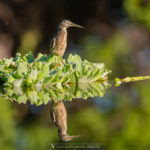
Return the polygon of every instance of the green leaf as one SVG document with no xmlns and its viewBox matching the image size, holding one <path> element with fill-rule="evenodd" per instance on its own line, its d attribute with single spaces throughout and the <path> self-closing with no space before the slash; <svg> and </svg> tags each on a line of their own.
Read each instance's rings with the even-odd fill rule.
<svg viewBox="0 0 150 150">
<path fill-rule="evenodd" d="M 8 77 L 8 82 L 13 83 L 16 79 L 11 75 Z"/>
<path fill-rule="evenodd" d="M 13 85 L 13 90 L 16 95 L 22 95 L 23 93 L 22 87 L 23 83 L 23 79 L 18 79 L 17 81 L 16 79 Z"/>
<path fill-rule="evenodd" d="M 27 77 L 26 82 L 27 86 L 30 87 L 33 83 L 31 78 L 29 77 Z"/>
<path fill-rule="evenodd" d="M 30 52 L 24 56 L 26 57 L 28 63 L 30 64 L 30 63 L 34 62 L 34 57 L 32 52 Z"/>
<path fill-rule="evenodd" d="M 26 95 L 25 94 L 18 97 L 18 103 L 20 104 L 21 103 L 26 104 L 27 100 L 28 100 Z"/>
<path fill-rule="evenodd" d="M 15 93 L 14 92 L 13 89 L 8 89 L 7 92 L 8 95 L 11 96 Z"/>
<path fill-rule="evenodd" d="M 28 96 L 31 102 L 31 104 L 36 104 L 38 99 L 38 96 L 36 91 L 28 91 Z"/>
<path fill-rule="evenodd" d="M 42 71 L 44 72 L 48 72 L 49 71 L 49 67 L 47 63 L 44 63 L 42 67 Z"/>
<path fill-rule="evenodd" d="M 48 56 L 48 62 L 50 63 L 54 63 L 55 61 L 55 56 L 56 55 L 52 54 Z"/>
<path fill-rule="evenodd" d="M 44 91 L 38 93 L 39 98 L 43 101 L 44 104 L 47 104 L 50 99 L 49 94 L 48 93 L 44 93 Z"/>
<path fill-rule="evenodd" d="M 19 61 L 21 57 L 21 54 L 20 53 L 16 53 L 16 57 L 12 60 L 15 62 Z"/>
<path fill-rule="evenodd" d="M 27 74 L 28 70 L 27 66 L 25 62 L 20 62 L 17 69 L 19 75 L 22 76 Z"/>
<path fill-rule="evenodd" d="M 36 68 L 32 70 L 31 71 L 31 72 L 29 76 L 31 80 L 36 80 L 37 78 L 38 72 Z"/>
</svg>

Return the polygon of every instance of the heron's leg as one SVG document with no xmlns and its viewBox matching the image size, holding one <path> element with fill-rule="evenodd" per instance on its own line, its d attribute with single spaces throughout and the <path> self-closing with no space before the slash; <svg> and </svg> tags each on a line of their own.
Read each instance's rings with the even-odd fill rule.
<svg viewBox="0 0 150 150">
<path fill-rule="evenodd" d="M 54 68 L 55 70 L 58 65 L 57 60 L 57 56 L 55 56 L 55 61 Z"/>
<path fill-rule="evenodd" d="M 54 68 L 56 69 L 57 66 L 62 66 L 60 65 L 64 64 L 64 62 L 62 58 L 62 56 L 60 56 L 60 61 L 62 61 L 58 63 L 58 61 L 57 63 L 58 59 L 56 55 L 55 57 L 55 61 Z"/>
<path fill-rule="evenodd" d="M 61 55 L 61 60 L 62 64 L 64 64 L 62 56 Z"/>
</svg>

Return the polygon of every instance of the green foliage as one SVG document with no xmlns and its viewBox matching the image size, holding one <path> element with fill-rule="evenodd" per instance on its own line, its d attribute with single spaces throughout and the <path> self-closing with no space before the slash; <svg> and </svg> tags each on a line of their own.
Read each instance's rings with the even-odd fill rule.
<svg viewBox="0 0 150 150">
<path fill-rule="evenodd" d="M 6 59 L 0 60 L 0 80 L 4 83 L 1 91 L 1 95 L 8 99 L 8 98 L 16 101 L 19 103 L 26 103 L 28 99 L 33 104 L 39 105 L 43 104 L 47 104 L 49 100 L 58 100 L 56 99 L 63 100 L 61 99 L 68 100 L 72 100 L 72 98 L 81 98 L 86 99 L 89 97 L 99 96 L 101 97 L 104 95 L 105 91 L 110 85 L 107 81 L 107 75 L 111 72 L 105 68 L 104 64 L 92 63 L 86 60 L 82 61 L 80 56 L 70 54 L 67 60 L 61 61 L 61 57 L 53 55 L 48 55 L 39 54 L 35 60 L 32 53 L 29 53 L 22 57 L 21 54 L 17 54 L 15 58 Z"/>
<path fill-rule="evenodd" d="M 0 149 L 5 150 L 10 150 L 8 149 L 15 150 L 16 134 L 17 130 L 16 129 L 16 123 L 14 119 L 15 110 L 13 106 L 12 108 L 12 103 L 11 103 L 8 101 L 6 101 L 0 98 L 0 112 L 1 110 L 0 117 Z"/>
<path fill-rule="evenodd" d="M 125 0 L 124 5 L 124 7 L 127 13 L 131 18 L 132 20 L 142 22 L 140 23 L 147 25 L 145 26 L 150 27 L 150 2 L 147 0 L 148 1 L 144 0 L 146 1 L 142 0 Z"/>
<path fill-rule="evenodd" d="M 90 36 L 90 35 L 85 38 L 83 42 L 83 51 L 81 51 L 82 55 L 86 58 L 88 58 L 88 60 L 98 62 L 105 62 L 105 65 L 113 71 L 110 76 L 110 77 L 114 78 L 117 76 L 125 76 L 134 74 L 134 70 L 135 70 L 134 66 L 131 64 L 126 63 L 130 61 L 132 62 L 132 58 L 130 54 L 131 51 L 130 50 L 129 44 L 127 38 L 122 31 L 117 31 L 109 38 L 105 40 L 96 38 L 95 36 Z M 120 67 L 118 69 L 118 66 L 122 66 Z M 123 67 L 124 66 L 126 67 Z"/>
</svg>

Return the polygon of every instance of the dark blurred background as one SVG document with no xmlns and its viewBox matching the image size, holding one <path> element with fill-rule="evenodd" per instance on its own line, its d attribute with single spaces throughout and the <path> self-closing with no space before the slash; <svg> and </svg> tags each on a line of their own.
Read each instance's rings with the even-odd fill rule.
<svg viewBox="0 0 150 150">
<path fill-rule="evenodd" d="M 148 0 L 60 0 L 0 0 L 0 58 L 15 56 L 16 52 L 24 54 L 31 50 L 36 55 L 40 52 L 49 54 L 49 46 L 50 40 L 56 32 L 59 22 L 63 19 L 68 19 L 85 27 L 85 30 L 77 29 L 69 29 L 68 44 L 67 50 L 65 57 L 70 53 L 78 53 L 83 59 L 87 59 L 92 62 L 105 63 L 106 67 L 112 71 L 110 78 L 118 77 L 123 78 L 127 76 L 131 76 L 150 75 L 150 1 Z M 86 101 L 82 100 L 75 100 L 65 103 L 68 113 L 68 133 L 72 135 L 84 135 L 79 139 L 70 142 L 78 145 L 92 143 L 97 143 L 101 145 L 101 149 L 110 150 L 137 150 L 150 149 L 150 81 L 142 81 L 138 82 L 125 84 L 120 87 L 112 87 L 108 90 L 103 98 L 90 98 Z M 57 133 L 57 130 L 50 119 L 49 112 L 49 105 L 36 107 L 29 104 L 20 104 L 0 99 L 0 150 L 47 150 L 52 148 L 51 144 L 60 143 Z"/>
</svg>

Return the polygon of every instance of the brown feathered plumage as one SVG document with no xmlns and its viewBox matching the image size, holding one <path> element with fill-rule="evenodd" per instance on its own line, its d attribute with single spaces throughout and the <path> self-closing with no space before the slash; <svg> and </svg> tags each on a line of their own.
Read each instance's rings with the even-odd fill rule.
<svg viewBox="0 0 150 150">
<path fill-rule="evenodd" d="M 72 21 L 67 20 L 63 20 L 59 25 L 58 30 L 56 34 L 52 40 L 51 39 L 50 46 L 50 51 L 54 54 L 58 56 L 63 56 L 65 52 L 67 44 L 67 28 L 72 27 L 85 28 L 81 26 L 71 22 Z"/>
<path fill-rule="evenodd" d="M 67 134 L 67 113 L 64 105 L 62 100 L 60 101 L 56 101 L 51 103 L 51 108 L 50 113 L 53 123 L 57 126 L 58 130 L 58 132 L 59 136 L 62 141 L 69 141 L 75 138 L 77 138 L 80 136 L 71 136 Z M 50 45 L 50 49 L 52 53 L 58 56 L 63 56 L 65 52 L 67 44 L 67 28 L 71 27 L 75 27 L 84 28 L 81 26 L 76 24 L 71 22 L 72 21 L 67 20 L 63 20 L 60 24 L 58 28 L 58 30 L 55 36 L 54 37 L 51 41 Z"/>
<path fill-rule="evenodd" d="M 56 102 L 51 104 L 51 108 L 50 113 L 53 123 L 57 126 L 58 130 L 58 134 L 61 140 L 65 142 L 68 141 L 72 140 L 73 139 L 81 137 L 79 136 L 71 136 L 67 134 L 67 113 L 65 107 L 63 103 L 63 101 L 58 101 Z"/>
</svg>

